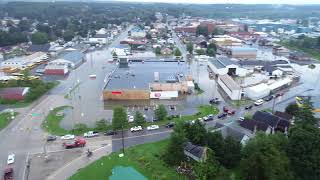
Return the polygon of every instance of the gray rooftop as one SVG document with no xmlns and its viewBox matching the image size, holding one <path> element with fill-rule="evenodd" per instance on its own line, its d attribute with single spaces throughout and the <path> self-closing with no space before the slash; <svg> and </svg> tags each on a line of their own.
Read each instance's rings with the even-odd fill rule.
<svg viewBox="0 0 320 180">
<path fill-rule="evenodd" d="M 149 62 L 147 61 L 143 63 L 141 62 L 135 62 L 129 63 L 129 68 L 118 68 L 113 74 L 111 80 L 107 83 L 106 89 L 110 90 L 131 89 L 144 90 L 149 89 L 149 83 L 154 82 L 154 72 L 159 72 L 159 82 L 165 82 L 170 79 L 171 80 L 181 73 L 184 75 L 183 80 L 186 75 L 188 75 L 188 68 L 185 63 L 169 62 Z"/>
<path fill-rule="evenodd" d="M 214 58 L 209 60 L 210 62 L 211 63 L 218 69 L 224 68 L 229 65 L 237 65 L 237 62 L 233 61 L 230 59 L 226 57 L 216 57 L 218 58 Z"/>
<path fill-rule="evenodd" d="M 67 60 L 73 62 L 74 64 L 78 64 L 79 62 L 83 62 L 82 61 L 85 56 L 85 54 L 77 50 L 76 51 L 72 51 L 65 54 L 61 56 L 61 59 Z"/>
</svg>

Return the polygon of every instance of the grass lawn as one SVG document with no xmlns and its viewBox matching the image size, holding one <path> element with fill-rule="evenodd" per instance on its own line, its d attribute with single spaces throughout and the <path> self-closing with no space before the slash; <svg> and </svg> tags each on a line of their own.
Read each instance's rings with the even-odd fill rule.
<svg viewBox="0 0 320 180">
<path fill-rule="evenodd" d="M 134 168 L 150 180 L 179 180 L 186 179 L 185 177 L 180 175 L 176 172 L 174 168 L 166 166 L 166 164 L 159 158 L 163 152 L 165 147 L 169 141 L 168 140 L 164 140 L 158 142 L 139 145 L 129 148 L 125 150 L 125 156 L 121 158 L 117 157 L 119 153 L 113 153 L 100 159 L 95 162 L 84 168 L 79 170 L 76 174 L 71 177 L 70 180 L 78 180 L 101 179 L 107 179 L 112 173 L 112 169 L 116 166 L 130 166 Z"/>
<path fill-rule="evenodd" d="M 45 130 L 51 134 L 56 135 L 61 135 L 68 134 L 69 132 L 69 131 L 64 129 L 60 127 L 60 123 L 64 116 L 57 116 L 57 112 L 63 111 L 63 110 L 67 108 L 72 108 L 69 106 L 62 106 L 60 107 L 54 108 L 53 110 L 49 112 L 48 116 L 46 118 L 44 122 L 43 120 L 42 126 Z"/>
<path fill-rule="evenodd" d="M 233 106 L 240 106 L 252 104 L 254 102 L 251 100 L 232 100 L 231 103 Z"/>
<path fill-rule="evenodd" d="M 9 112 L 3 112 L 5 113 L 1 113 L 0 116 L 0 130 L 4 128 L 12 121 L 11 117 L 11 113 Z M 15 118 L 18 114 L 17 112 L 14 112 L 14 113 Z"/>
</svg>

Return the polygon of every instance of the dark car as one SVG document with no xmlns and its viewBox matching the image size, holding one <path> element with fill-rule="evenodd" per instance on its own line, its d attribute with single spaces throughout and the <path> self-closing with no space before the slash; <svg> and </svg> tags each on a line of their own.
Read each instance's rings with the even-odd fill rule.
<svg viewBox="0 0 320 180">
<path fill-rule="evenodd" d="M 273 98 L 273 96 L 268 96 L 262 99 L 265 101 L 271 101 Z"/>
<path fill-rule="evenodd" d="M 146 111 L 148 111 L 149 107 L 148 109 L 148 106 L 145 106 L 144 109 Z"/>
<path fill-rule="evenodd" d="M 285 94 L 282 92 L 280 92 L 276 94 L 275 97 L 283 96 Z"/>
<path fill-rule="evenodd" d="M 174 122 L 171 122 L 167 123 L 165 127 L 167 128 L 171 128 L 174 127 L 175 123 Z"/>
<path fill-rule="evenodd" d="M 213 98 L 215 99 L 212 99 L 208 102 L 211 104 L 219 104 L 220 102 L 218 98 Z"/>
<path fill-rule="evenodd" d="M 47 142 L 51 141 L 55 141 L 57 138 L 58 137 L 54 136 L 51 135 L 47 137 Z"/>
<path fill-rule="evenodd" d="M 247 107 L 246 105 L 245 110 L 249 110 L 252 109 L 253 106 L 251 105 L 248 106 Z"/>
<path fill-rule="evenodd" d="M 171 105 L 170 106 L 170 110 L 175 110 L 175 106 Z"/>
<path fill-rule="evenodd" d="M 116 135 L 118 133 L 115 131 L 110 130 L 110 131 L 105 132 L 104 135 L 108 136 L 112 135 Z"/>
<path fill-rule="evenodd" d="M 219 115 L 218 116 L 219 119 L 224 118 L 228 115 L 227 113 L 223 113 Z"/>
</svg>

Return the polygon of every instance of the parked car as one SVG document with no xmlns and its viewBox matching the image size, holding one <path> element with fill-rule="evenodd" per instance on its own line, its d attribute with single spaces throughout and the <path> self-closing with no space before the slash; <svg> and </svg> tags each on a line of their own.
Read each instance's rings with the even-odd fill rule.
<svg viewBox="0 0 320 180">
<path fill-rule="evenodd" d="M 103 134 L 107 136 L 113 135 L 116 135 L 118 133 L 115 131 L 110 130 L 106 132 Z"/>
<path fill-rule="evenodd" d="M 47 142 L 52 141 L 54 141 L 58 138 L 56 136 L 50 135 L 47 137 Z"/>
<path fill-rule="evenodd" d="M 219 119 L 224 118 L 228 115 L 227 113 L 223 113 L 219 115 L 218 116 Z"/>
<path fill-rule="evenodd" d="M 208 102 L 211 104 L 219 104 L 220 102 L 218 98 L 213 98 L 215 99 L 212 99 Z"/>
<path fill-rule="evenodd" d="M 175 106 L 174 105 L 170 105 L 170 110 L 175 110 Z"/>
<path fill-rule="evenodd" d="M 3 175 L 2 180 L 12 180 L 13 178 L 13 168 L 6 168 L 4 171 Z"/>
<path fill-rule="evenodd" d="M 129 131 L 134 132 L 141 131 L 144 129 L 140 126 L 136 126 L 129 129 L 131 130 Z"/>
<path fill-rule="evenodd" d="M 230 115 L 234 115 L 236 111 L 229 108 L 225 106 L 223 108 L 223 112 L 224 112 Z"/>
<path fill-rule="evenodd" d="M 98 136 L 100 134 L 98 132 L 94 131 L 90 131 L 86 133 L 85 132 L 83 136 L 87 138 L 94 137 Z"/>
<path fill-rule="evenodd" d="M 148 111 L 149 107 L 148 109 L 148 106 L 145 106 L 144 109 L 146 111 Z"/>
<path fill-rule="evenodd" d="M 273 96 L 268 96 L 262 99 L 265 101 L 271 101 L 273 98 Z"/>
<path fill-rule="evenodd" d="M 131 116 L 128 117 L 128 121 L 129 123 L 134 122 L 134 116 L 129 115 Z"/>
<path fill-rule="evenodd" d="M 167 123 L 165 127 L 167 128 L 171 128 L 174 127 L 175 123 L 174 122 L 171 122 Z"/>
<path fill-rule="evenodd" d="M 252 109 L 253 106 L 251 105 L 247 105 L 249 106 L 245 106 L 245 110 L 249 110 Z"/>
<path fill-rule="evenodd" d="M 264 102 L 264 100 L 262 99 L 257 99 L 259 100 L 255 101 L 254 105 L 257 106 L 259 106 L 263 104 Z"/>
<path fill-rule="evenodd" d="M 60 138 L 63 140 L 70 140 L 75 138 L 75 135 L 69 134 L 65 135 Z"/>
<path fill-rule="evenodd" d="M 154 130 L 159 129 L 159 126 L 157 125 L 151 125 L 147 127 L 147 130 Z"/>
<path fill-rule="evenodd" d="M 7 162 L 8 165 L 13 164 L 15 160 L 15 154 L 12 153 L 8 155 Z"/>
</svg>

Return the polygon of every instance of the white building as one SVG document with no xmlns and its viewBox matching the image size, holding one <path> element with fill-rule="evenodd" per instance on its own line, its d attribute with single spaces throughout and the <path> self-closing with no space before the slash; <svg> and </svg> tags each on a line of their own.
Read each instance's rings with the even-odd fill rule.
<svg viewBox="0 0 320 180">
<path fill-rule="evenodd" d="M 250 98 L 251 99 L 256 100 L 260 99 L 269 95 L 271 91 L 270 90 L 268 85 L 264 83 L 262 83 L 260 84 L 255 86 L 249 87 L 245 89 L 246 96 Z"/>
<path fill-rule="evenodd" d="M 241 100 L 241 89 L 239 85 L 228 75 L 227 74 L 225 75 L 219 75 L 218 79 L 218 83 L 219 85 L 223 90 L 229 97 L 232 100 Z"/>
<path fill-rule="evenodd" d="M 130 32 L 131 32 L 131 37 L 136 38 L 143 38 L 147 35 L 146 34 L 145 30 L 143 30 L 139 28 L 135 27 L 137 28 L 133 28 Z"/>
<path fill-rule="evenodd" d="M 243 77 L 252 71 L 239 67 L 238 63 L 237 63 L 233 61 L 228 58 L 224 57 L 216 57 L 218 58 L 211 59 L 209 60 L 208 65 L 214 74 L 219 75 L 227 75 L 225 74 L 231 75 L 235 75 Z"/>
<path fill-rule="evenodd" d="M 103 44 L 107 44 L 109 36 L 105 34 L 97 34 L 93 37 L 89 38 L 89 43 Z"/>
</svg>

